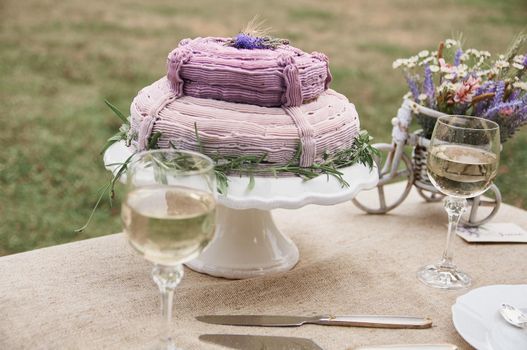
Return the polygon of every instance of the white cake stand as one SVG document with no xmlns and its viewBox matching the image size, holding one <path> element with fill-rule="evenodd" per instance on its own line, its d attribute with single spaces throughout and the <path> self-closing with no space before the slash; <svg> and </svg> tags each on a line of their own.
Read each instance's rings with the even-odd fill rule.
<svg viewBox="0 0 527 350">
<path fill-rule="evenodd" d="M 294 209 L 310 204 L 332 205 L 351 200 L 359 191 L 375 187 L 378 181 L 377 169 L 370 170 L 362 164 L 340 169 L 350 186 L 343 188 L 335 178 L 322 175 L 307 182 L 298 177 L 257 177 L 253 190 L 247 191 L 249 181 L 247 177 L 229 177 L 229 186 L 227 194 L 218 198 L 219 203 L 216 236 L 205 251 L 196 259 L 185 264 L 193 270 L 215 276 L 233 279 L 242 279 L 291 270 L 298 262 L 299 252 L 295 244 L 276 227 L 270 211 L 277 208 Z M 104 154 L 104 162 L 107 169 L 113 172 L 119 166 L 111 164 L 123 162 L 132 154 L 132 150 L 125 146 L 124 142 L 119 142 L 112 145 Z"/>
</svg>

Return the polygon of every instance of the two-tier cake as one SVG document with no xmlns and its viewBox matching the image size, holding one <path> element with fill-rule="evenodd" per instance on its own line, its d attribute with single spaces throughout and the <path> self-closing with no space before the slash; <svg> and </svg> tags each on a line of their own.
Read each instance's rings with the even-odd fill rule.
<svg viewBox="0 0 527 350">
<path fill-rule="evenodd" d="M 162 148 L 174 147 L 187 150 L 200 151 L 212 156 L 234 157 L 244 155 L 265 156 L 265 160 L 259 166 L 278 166 L 291 163 L 296 154 L 300 167 L 311 167 L 332 154 L 352 147 L 359 130 L 359 120 L 356 110 L 346 97 L 328 88 L 332 78 L 329 69 L 327 57 L 323 53 L 314 52 L 309 54 L 284 42 L 274 45 L 268 45 L 268 40 L 239 34 L 234 38 L 207 38 L 185 39 L 168 55 L 166 76 L 141 90 L 132 102 L 129 136 L 134 147 L 139 151 L 147 149 L 153 135 L 157 134 L 157 147 Z"/>
</svg>

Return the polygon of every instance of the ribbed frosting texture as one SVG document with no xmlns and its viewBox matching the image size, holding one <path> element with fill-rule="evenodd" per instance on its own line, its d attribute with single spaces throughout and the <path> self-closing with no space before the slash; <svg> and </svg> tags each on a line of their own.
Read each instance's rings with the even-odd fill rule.
<svg viewBox="0 0 527 350">
<path fill-rule="evenodd" d="M 327 89 L 331 80 L 327 58 L 324 54 L 316 52 L 309 54 L 289 45 L 282 45 L 274 49 L 238 49 L 224 44 L 230 39 L 208 37 L 204 38 L 184 39 L 167 57 L 167 77 L 174 92 L 177 97 L 184 95 L 193 97 L 214 99 L 269 107 L 288 106 L 298 106 L 317 97 Z"/>
<path fill-rule="evenodd" d="M 300 140 L 302 144 L 302 153 L 301 166 L 308 166 L 320 161 L 325 151 L 331 153 L 351 146 L 359 130 L 359 119 L 354 106 L 342 95 L 332 90 L 327 90 L 315 100 L 297 107 L 266 107 L 185 96 L 176 99 L 168 78 L 163 78 L 140 91 L 131 105 L 131 132 L 139 136 L 134 145 L 139 148 L 145 145 L 151 134 L 159 131 L 162 135 L 157 143 L 160 148 L 169 148 L 170 142 L 180 149 L 199 151 L 194 131 L 195 122 L 206 154 L 239 155 L 253 155 L 260 156 L 265 153 L 270 164 L 281 165 L 288 163 L 294 156 Z"/>
</svg>

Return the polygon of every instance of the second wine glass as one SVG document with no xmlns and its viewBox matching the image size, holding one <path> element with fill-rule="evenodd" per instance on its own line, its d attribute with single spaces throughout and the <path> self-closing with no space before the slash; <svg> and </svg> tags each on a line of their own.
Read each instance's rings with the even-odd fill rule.
<svg viewBox="0 0 527 350">
<path fill-rule="evenodd" d="M 417 275 L 418 279 L 429 286 L 445 289 L 457 289 L 469 286 L 471 282 L 469 275 L 462 271 L 453 263 L 452 234 L 456 232 L 459 221 L 466 208 L 467 202 L 466 198 L 475 197 L 485 192 L 491 185 L 497 174 L 500 148 L 500 137 L 499 126 L 495 122 L 481 118 L 464 116 L 446 116 L 438 119 L 430 143 L 427 164 L 428 175 L 434 187 L 447 196 L 444 205 L 448 215 L 449 223 L 445 250 L 441 259 L 438 263 L 425 266 L 418 271 Z"/>
</svg>

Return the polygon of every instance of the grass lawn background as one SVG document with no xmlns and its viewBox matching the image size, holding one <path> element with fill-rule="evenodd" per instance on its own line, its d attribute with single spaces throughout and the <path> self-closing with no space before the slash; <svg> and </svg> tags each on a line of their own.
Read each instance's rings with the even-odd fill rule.
<svg viewBox="0 0 527 350">
<path fill-rule="evenodd" d="M 87 1 L 3 0 L 0 4 L 0 255 L 13 253 L 120 231 L 118 199 L 113 209 L 105 203 L 97 212 L 90 227 L 82 233 L 74 233 L 73 229 L 82 225 L 90 213 L 99 187 L 107 182 L 110 174 L 104 170 L 99 152 L 106 139 L 116 131 L 119 124 L 102 101 L 108 99 L 125 111 L 138 90 L 165 74 L 165 58 L 182 38 L 201 36 L 233 36 L 257 13 L 265 19 L 275 35 L 290 39 L 294 45 L 308 51 L 322 51 L 329 56 L 334 79 L 332 88 L 346 95 L 356 104 L 363 126 L 380 142 L 390 142 L 391 124 L 406 88 L 400 72 L 391 70 L 391 62 L 396 58 L 409 56 L 423 49 L 435 49 L 439 41 L 462 32 L 466 41 L 465 47 L 475 47 L 496 53 L 505 51 L 515 34 L 526 29 L 527 4 L 525 0 L 494 1 L 490 0 L 438 0 L 416 1 L 409 0 L 257 1 Z M 523 130 L 504 146 L 498 184 L 507 203 L 527 209 L 527 130 Z"/>
</svg>

